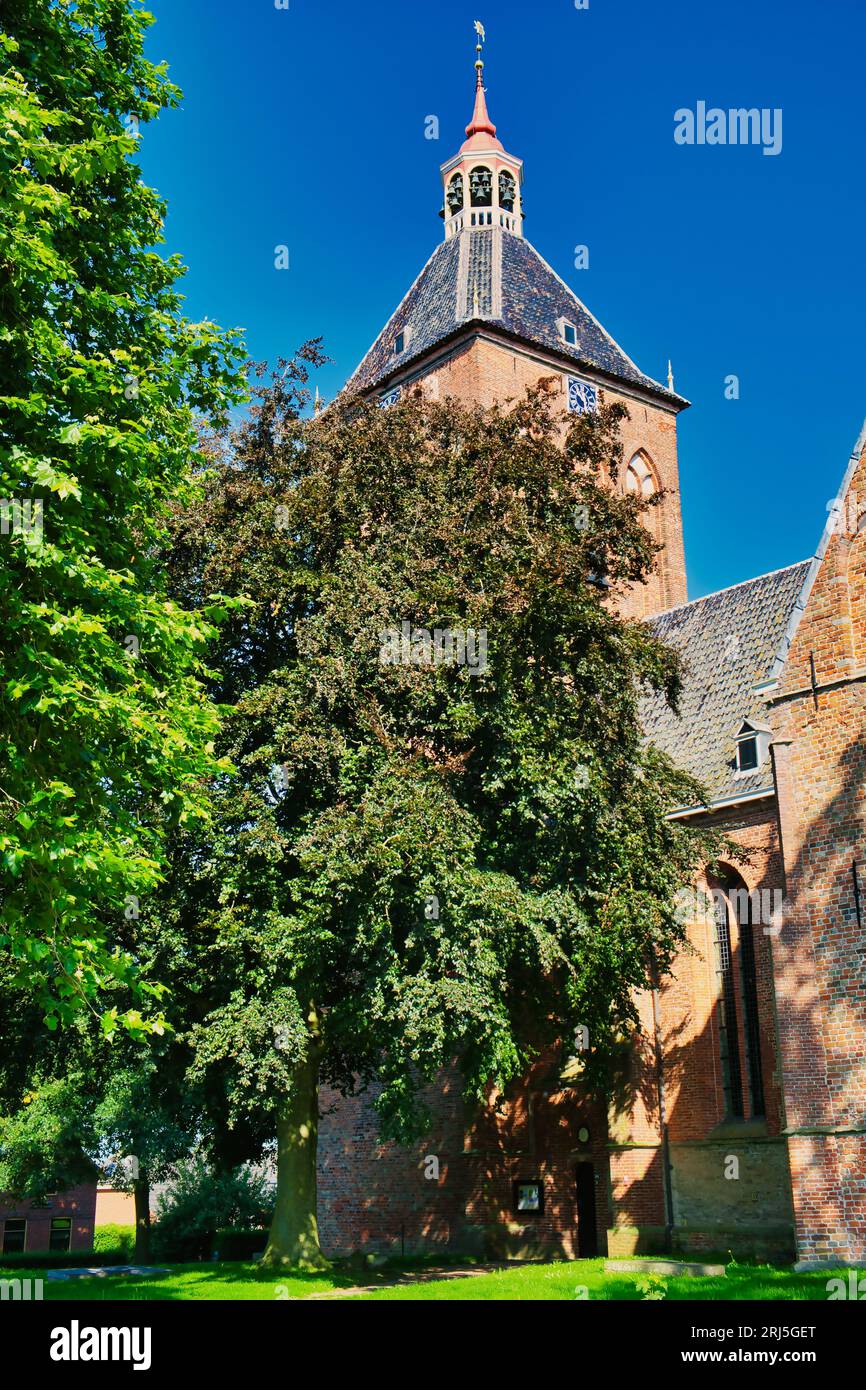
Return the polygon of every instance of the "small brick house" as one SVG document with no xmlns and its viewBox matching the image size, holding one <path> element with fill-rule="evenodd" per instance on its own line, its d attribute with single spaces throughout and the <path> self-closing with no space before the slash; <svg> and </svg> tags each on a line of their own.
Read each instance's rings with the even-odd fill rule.
<svg viewBox="0 0 866 1390">
<path fill-rule="evenodd" d="M 708 806 L 676 808 L 674 817 L 708 817 L 749 852 L 747 861 L 702 877 L 684 910 L 690 944 L 660 986 L 637 1001 L 643 1025 L 614 1104 L 603 1106 L 543 1063 L 496 1109 L 466 1113 L 455 1077 L 445 1076 L 431 1094 L 432 1132 L 411 1150 L 379 1142 L 369 1100 L 323 1096 L 319 1164 L 320 1229 L 326 1250 L 430 1251 L 449 1247 L 498 1255 L 626 1253 L 667 1248 L 725 1251 L 830 1263 L 866 1261 L 866 496 L 866 433 L 860 438 L 815 557 L 689 604 L 687 597 L 677 455 L 677 416 L 689 402 L 639 369 L 523 236 L 522 162 L 506 152 L 488 115 L 479 50 L 474 111 L 462 149 L 442 166 L 445 236 L 347 384 L 387 406 L 415 385 L 431 397 L 489 404 L 513 399 L 542 378 L 552 379 L 566 411 L 593 410 L 600 397 L 625 403 L 623 489 L 662 495 L 650 522 L 663 546 L 654 577 L 624 601 L 625 615 L 645 619 L 684 656 L 685 680 L 680 715 L 650 701 L 643 712 L 648 735 L 709 788 Z"/>
<path fill-rule="evenodd" d="M 57 1253 L 87 1251 L 93 1249 L 96 1205 L 96 1179 L 91 1183 L 87 1183 L 63 1193 L 49 1195 L 43 1202 L 19 1201 L 5 1194 L 0 1194 L 0 1253 L 7 1254 L 34 1252 L 49 1252 Z"/>
</svg>

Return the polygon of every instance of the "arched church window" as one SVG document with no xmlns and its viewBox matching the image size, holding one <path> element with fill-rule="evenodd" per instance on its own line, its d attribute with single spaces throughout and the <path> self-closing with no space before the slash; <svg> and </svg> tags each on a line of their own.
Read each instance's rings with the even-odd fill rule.
<svg viewBox="0 0 866 1390">
<path fill-rule="evenodd" d="M 471 170 L 469 177 L 471 203 L 472 207 L 488 207 L 492 205 L 492 175 L 491 170 L 482 166 L 477 166 Z"/>
<path fill-rule="evenodd" d="M 464 191 L 462 174 L 456 172 L 448 183 L 447 193 L 446 197 L 449 214 L 453 215 L 461 210 L 464 205 Z"/>
<path fill-rule="evenodd" d="M 714 903 L 714 949 L 719 986 L 718 997 L 718 1020 L 720 1057 L 727 1115 L 740 1118 L 746 1113 L 741 1060 L 741 1034 L 743 1039 L 750 1116 L 765 1115 L 765 1104 L 761 1054 L 755 947 L 755 917 L 760 918 L 761 893 L 750 893 L 742 879 L 731 871 L 722 878 L 708 880 Z M 735 955 L 732 945 L 732 932 L 738 945 L 739 971 L 735 965 Z"/>
<path fill-rule="evenodd" d="M 626 492 L 645 498 L 653 496 L 658 489 L 654 472 L 644 454 L 640 452 L 635 454 L 629 463 L 626 474 Z"/>
<path fill-rule="evenodd" d="M 516 184 L 513 176 L 508 170 L 502 170 L 499 175 L 499 204 L 506 212 L 514 212 L 516 193 Z"/>
</svg>

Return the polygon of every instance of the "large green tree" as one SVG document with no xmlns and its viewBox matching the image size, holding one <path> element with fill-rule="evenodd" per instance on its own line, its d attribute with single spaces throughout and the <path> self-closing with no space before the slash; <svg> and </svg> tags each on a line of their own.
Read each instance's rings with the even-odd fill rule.
<svg viewBox="0 0 866 1390">
<path fill-rule="evenodd" d="M 677 661 L 644 624 L 617 616 L 617 599 L 651 570 L 655 548 L 641 517 L 646 504 L 617 490 L 619 406 L 563 422 L 543 386 L 510 409 L 471 409 L 410 394 L 387 411 L 357 400 L 338 402 L 310 422 L 300 419 L 314 345 L 257 389 L 257 405 L 243 428 L 215 443 L 204 503 L 178 520 L 173 555 L 179 601 L 216 589 L 250 598 L 220 632 L 218 698 L 231 704 L 226 746 L 239 776 L 217 790 L 219 817 L 208 841 L 187 833 L 168 910 L 195 954 L 204 1019 L 192 1029 L 196 1075 L 248 1143 L 278 1134 L 278 1192 L 267 1262 L 321 1264 L 316 1215 L 317 1090 L 324 1081 L 347 1094 L 375 1077 L 382 1132 L 400 1139 L 424 1129 L 423 1087 L 456 1060 L 471 1098 L 520 1074 L 537 1051 L 589 1029 L 588 1079 L 602 1085 L 617 1039 L 637 1026 L 633 994 L 663 973 L 683 938 L 673 897 L 711 847 L 687 824 L 666 819 L 672 803 L 695 802 L 700 792 L 642 738 L 637 708 L 642 691 L 678 692 Z"/>
<path fill-rule="evenodd" d="M 134 944 L 123 945 L 119 924 L 132 921 L 160 878 L 166 828 L 204 815 L 206 782 L 216 771 L 211 747 L 218 721 L 203 688 L 201 658 L 215 612 L 200 598 L 194 616 L 167 597 L 162 564 L 166 508 L 188 496 L 198 417 L 219 421 L 241 394 L 239 344 L 209 323 L 190 323 L 181 312 L 179 259 L 160 253 L 164 204 L 142 181 L 135 151 L 148 123 L 180 95 L 142 50 L 149 17 L 131 0 L 4 0 L 0 38 L 0 821 L 0 952 L 14 963 L 13 984 L 27 985 L 52 1028 L 84 1006 L 99 1009 L 104 986 L 120 980 L 134 989 L 123 1007 L 103 1010 L 105 1030 L 159 1028 L 158 989 L 139 977 Z"/>
</svg>

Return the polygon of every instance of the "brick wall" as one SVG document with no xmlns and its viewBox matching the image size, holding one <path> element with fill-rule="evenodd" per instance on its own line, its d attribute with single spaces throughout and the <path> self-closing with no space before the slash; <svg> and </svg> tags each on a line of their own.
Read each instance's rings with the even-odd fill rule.
<svg viewBox="0 0 866 1390">
<path fill-rule="evenodd" d="M 605 384 L 603 388 L 605 401 L 625 404 L 631 417 L 622 424 L 623 472 L 618 484 L 624 488 L 624 470 L 630 459 L 642 450 L 666 496 L 648 515 L 649 528 L 664 548 L 658 559 L 657 572 L 644 586 L 636 586 L 620 606 L 627 616 L 646 616 L 687 601 L 677 450 L 676 413 L 671 409 Z M 528 349 L 503 342 L 490 334 L 478 334 L 456 344 L 445 353 L 418 368 L 411 380 L 422 382 L 425 393 L 440 400 L 450 396 L 467 405 L 500 403 L 521 398 L 529 387 L 545 377 L 558 378 L 562 410 L 567 410 L 567 376 L 576 372 L 575 364 L 565 367 Z"/>
<path fill-rule="evenodd" d="M 359 1249 L 391 1254 L 429 1254 L 446 1248 L 490 1257 L 577 1256 L 579 1248 L 576 1173 L 578 1163 L 594 1164 L 596 1243 L 603 1252 L 609 1216 L 609 1200 L 605 1114 L 574 1090 L 551 1091 L 548 1064 L 539 1067 L 503 1099 L 491 1094 L 487 1107 L 467 1109 L 461 1097 L 459 1077 L 448 1073 L 424 1095 L 432 1116 L 431 1130 L 421 1142 L 407 1147 L 379 1141 L 373 1102 L 376 1090 L 348 1099 L 322 1092 L 319 1140 L 319 1222 L 323 1248 L 330 1254 L 347 1254 Z M 519 1213 L 514 1208 L 514 1183 L 540 1180 L 544 1194 L 544 1209 L 539 1215 Z"/>
<path fill-rule="evenodd" d="M 658 1033 L 661 1048 L 672 1201 L 673 1242 L 678 1248 L 720 1250 L 736 1245 L 738 1254 L 785 1254 L 793 1248 L 790 1184 L 781 1132 L 783 1120 L 773 989 L 772 938 L 759 923 L 753 932 L 760 1046 L 766 1113 L 760 1117 L 750 1114 L 741 985 L 737 986 L 736 1011 L 745 1103 L 744 1118 L 733 1120 L 726 1110 L 718 1026 L 719 986 L 711 922 L 704 919 L 687 925 L 689 946 L 677 956 L 657 995 Z M 664 1152 L 658 1102 L 651 994 L 638 1000 L 643 1034 L 632 1052 L 630 1082 L 611 1112 L 611 1171 L 614 1217 L 609 1246 L 618 1253 L 656 1249 L 668 1218 L 664 1187 Z M 772 798 L 711 813 L 711 824 L 745 850 L 749 858 L 735 867 L 747 891 L 782 891 L 784 883 L 775 802 Z M 730 924 L 733 976 L 742 979 L 739 923 L 733 917 Z M 730 1157 L 739 1160 L 740 1177 L 728 1177 Z M 702 877 L 698 886 L 706 891 L 709 881 Z"/>
<path fill-rule="evenodd" d="M 800 624 L 778 692 L 772 697 L 775 763 L 789 910 L 774 956 L 786 1117 L 800 1259 L 864 1261 L 866 1254 L 866 935 L 857 920 L 852 864 L 866 861 L 866 700 L 862 616 L 866 608 L 866 530 L 854 535 L 841 531 L 831 538 Z M 842 515 L 856 515 L 856 498 L 866 497 L 866 455 L 855 470 Z"/>
<path fill-rule="evenodd" d="M 43 1206 L 24 1200 L 19 1201 L 7 1194 L 0 1194 L 0 1247 L 5 1221 L 25 1219 L 27 1223 L 25 1251 L 45 1251 L 49 1249 L 51 1224 L 52 1218 L 70 1218 L 72 1222 L 70 1247 L 72 1251 L 86 1251 L 93 1248 L 96 1201 L 96 1182 L 76 1187 L 67 1192 L 50 1196 Z"/>
</svg>

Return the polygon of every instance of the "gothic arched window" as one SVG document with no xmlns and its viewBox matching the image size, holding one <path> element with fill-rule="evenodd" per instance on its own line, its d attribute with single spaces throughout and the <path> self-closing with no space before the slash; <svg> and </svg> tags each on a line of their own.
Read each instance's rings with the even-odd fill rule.
<svg viewBox="0 0 866 1390">
<path fill-rule="evenodd" d="M 492 205 L 492 174 L 490 169 L 482 166 L 477 166 L 471 170 L 469 177 L 471 202 L 472 207 L 488 207 Z"/>
<path fill-rule="evenodd" d="M 755 942 L 755 927 L 761 918 L 761 904 L 769 894 L 751 893 L 738 875 L 729 870 L 722 879 L 707 878 L 714 902 L 714 945 L 718 986 L 718 1029 L 726 1112 L 729 1116 L 742 1117 L 746 1114 L 741 1048 L 744 1053 L 749 1116 L 765 1115 L 765 1103 L 760 1038 Z"/>
<path fill-rule="evenodd" d="M 454 215 L 462 209 L 464 204 L 464 191 L 462 174 L 456 172 L 448 183 L 446 198 L 449 214 Z"/>
<path fill-rule="evenodd" d="M 645 498 L 649 498 L 654 495 L 658 490 L 655 474 L 647 458 L 643 453 L 636 453 L 629 463 L 626 474 L 626 492 Z"/>
<path fill-rule="evenodd" d="M 508 170 L 502 170 L 499 175 L 499 201 L 501 208 L 508 212 L 514 212 L 516 193 L 516 184 L 513 176 Z"/>
</svg>

